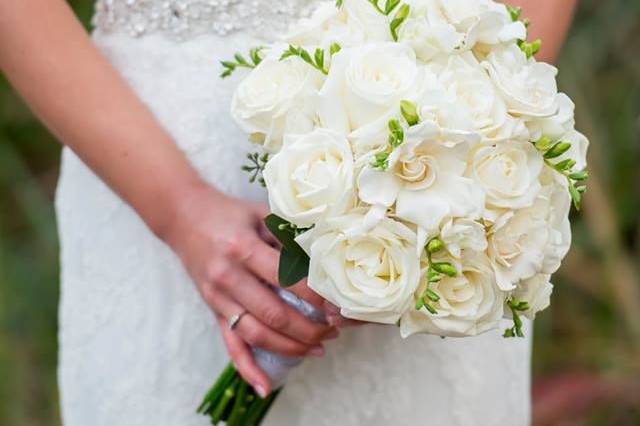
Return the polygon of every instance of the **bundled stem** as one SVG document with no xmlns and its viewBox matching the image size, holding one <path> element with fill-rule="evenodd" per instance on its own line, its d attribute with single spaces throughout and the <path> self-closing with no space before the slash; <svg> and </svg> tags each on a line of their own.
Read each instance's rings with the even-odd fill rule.
<svg viewBox="0 0 640 426">
<path fill-rule="evenodd" d="M 247 382 L 242 379 L 233 365 L 229 363 L 205 396 L 197 412 L 210 417 L 212 425 L 216 425 L 223 421 L 228 426 L 259 426 L 281 390 L 276 390 L 264 399 L 259 396 Z"/>
</svg>

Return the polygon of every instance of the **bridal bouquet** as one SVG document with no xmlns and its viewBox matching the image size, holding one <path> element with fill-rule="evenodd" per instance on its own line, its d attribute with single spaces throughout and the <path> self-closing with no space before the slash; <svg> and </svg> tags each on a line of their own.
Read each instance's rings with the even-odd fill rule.
<svg viewBox="0 0 640 426">
<path fill-rule="evenodd" d="M 571 238 L 569 219 L 571 204 L 578 208 L 585 188 L 587 139 L 574 129 L 574 103 L 557 89 L 555 67 L 535 60 L 541 41 L 527 41 L 528 20 L 521 20 L 521 10 L 489 0 L 340 0 L 320 5 L 310 19 L 301 20 L 281 42 L 258 48 L 223 63 L 225 78 L 240 68 L 250 69 L 235 91 L 231 109 L 234 119 L 262 151 L 250 155 L 246 171 L 267 187 L 272 214 L 266 223 L 282 244 L 279 279 L 284 287 L 307 277 L 309 287 L 340 308 L 343 316 L 364 321 L 398 325 L 402 337 L 418 333 L 464 337 L 499 328 L 501 318 L 511 318 L 513 324 L 503 332 L 505 337 L 523 336 L 521 315 L 530 318 L 548 306 L 553 285 L 549 281 L 569 249 Z M 239 384 L 231 369 L 217 383 L 201 408 L 215 422 L 227 419 L 230 424 L 258 424 L 262 414 L 246 417 L 248 411 L 264 413 L 271 401 L 260 401 Z"/>
</svg>

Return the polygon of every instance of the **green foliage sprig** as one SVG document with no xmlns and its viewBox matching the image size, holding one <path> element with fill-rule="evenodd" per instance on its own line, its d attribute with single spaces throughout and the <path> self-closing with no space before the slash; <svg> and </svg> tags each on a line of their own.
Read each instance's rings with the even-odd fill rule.
<svg viewBox="0 0 640 426">
<path fill-rule="evenodd" d="M 527 58 L 531 58 L 540 51 L 543 42 L 539 39 L 530 42 L 521 39 L 517 41 L 518 47 L 525 53 Z M 513 22 L 516 22 L 520 20 L 522 13 L 522 9 L 519 7 L 514 7 L 509 5 L 505 5 L 506 8 Z M 530 23 L 528 19 L 524 18 L 523 23 L 528 30 L 528 28 Z"/>
<path fill-rule="evenodd" d="M 587 187 L 583 183 L 588 179 L 589 175 L 587 169 L 578 171 L 572 170 L 577 162 L 572 159 L 566 159 L 555 163 L 551 161 L 561 156 L 571 148 L 572 143 L 564 141 L 558 141 L 554 142 L 551 138 L 543 136 L 532 144 L 542 153 L 545 164 L 562 175 L 567 179 L 568 186 L 568 190 L 575 208 L 579 211 L 581 207 L 582 194 L 586 192 Z"/>
<path fill-rule="evenodd" d="M 308 275 L 310 259 L 304 250 L 299 246 L 295 240 L 297 236 L 309 230 L 311 228 L 300 228 L 294 225 L 274 214 L 271 214 L 265 218 L 265 225 L 279 241 L 282 245 L 280 256 L 278 272 L 278 278 L 280 286 L 284 287 L 288 287 L 297 283 Z"/>
<path fill-rule="evenodd" d="M 291 57 L 298 57 L 325 75 L 328 75 L 329 70 L 325 63 L 325 51 L 321 48 L 316 48 L 312 56 L 309 51 L 302 47 L 289 45 L 289 48 L 281 55 L 280 60 L 284 60 Z M 340 46 L 337 43 L 333 43 L 330 47 L 330 56 L 336 53 L 340 50 Z"/>
<path fill-rule="evenodd" d="M 247 154 L 247 159 L 249 160 L 249 164 L 245 164 L 240 168 L 251 175 L 249 179 L 250 183 L 253 183 L 257 181 L 260 185 L 265 186 L 265 182 L 262 174 L 267 163 L 269 159 L 269 154 L 265 153 L 261 154 L 257 152 Z"/>
<path fill-rule="evenodd" d="M 444 276 L 453 277 L 457 276 L 458 272 L 456 268 L 449 262 L 434 262 L 432 256 L 446 248 L 444 243 L 440 238 L 435 237 L 426 244 L 425 249 L 428 260 L 427 278 L 426 286 L 415 305 L 416 311 L 424 308 L 430 313 L 434 315 L 438 313 L 436 308 L 431 304 L 440 301 L 440 296 L 430 288 L 432 284 L 439 283 Z"/>
<path fill-rule="evenodd" d="M 523 334 L 522 327 L 523 323 L 520 317 L 520 313 L 528 310 L 529 306 L 528 302 L 524 301 L 520 301 L 512 297 L 511 299 L 507 301 L 507 305 L 511 311 L 514 325 L 510 328 L 506 329 L 503 334 L 503 337 L 507 338 L 516 337 L 524 337 L 524 332 Z"/>
<path fill-rule="evenodd" d="M 250 50 L 249 55 L 249 60 L 245 59 L 243 55 L 239 53 L 235 53 L 233 61 L 220 61 L 224 69 L 220 76 L 220 77 L 225 78 L 230 76 L 238 68 L 255 68 L 262 60 L 261 52 L 264 48 L 264 46 L 260 46 Z"/>
<path fill-rule="evenodd" d="M 376 169 L 385 170 L 388 168 L 388 160 L 391 153 L 404 142 L 404 131 L 398 119 L 393 119 L 388 122 L 389 134 L 385 150 L 376 154 L 371 162 L 371 166 Z M 407 100 L 402 100 L 400 106 L 400 111 L 401 115 L 405 120 L 409 126 L 413 126 L 419 123 L 419 117 L 416 105 Z"/>
<path fill-rule="evenodd" d="M 407 18 L 410 12 L 410 6 L 407 4 L 403 4 L 398 8 L 401 3 L 401 0 L 386 0 L 383 8 L 380 4 L 380 0 L 366 0 L 372 5 L 376 11 L 385 16 L 390 16 L 394 10 L 397 10 L 389 25 L 390 32 L 394 41 L 398 41 L 398 34 L 397 32 L 400 26 Z M 342 0 L 337 0 L 336 4 L 338 8 L 342 5 Z"/>
</svg>

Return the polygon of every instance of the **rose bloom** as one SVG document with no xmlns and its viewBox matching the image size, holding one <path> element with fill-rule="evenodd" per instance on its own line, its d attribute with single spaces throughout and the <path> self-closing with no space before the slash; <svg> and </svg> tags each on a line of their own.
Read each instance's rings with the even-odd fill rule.
<svg viewBox="0 0 640 426">
<path fill-rule="evenodd" d="M 486 194 L 486 202 L 488 209 L 518 209 L 532 205 L 539 192 L 541 187 L 539 179 L 544 163 L 541 155 L 531 143 L 527 142 L 506 141 L 488 145 L 480 145 L 470 154 L 469 174 L 483 189 Z"/>
<path fill-rule="evenodd" d="M 340 308 L 342 315 L 349 318 L 365 321 L 389 324 L 394 324 L 413 303 L 412 296 L 419 282 L 420 274 L 419 258 L 416 248 L 416 234 L 405 225 L 386 216 L 365 233 L 359 230 L 364 219 L 363 211 L 355 211 L 343 216 L 330 218 L 297 238 L 298 243 L 306 250 L 311 259 L 308 278 L 308 286 L 320 295 Z"/>
<path fill-rule="evenodd" d="M 279 56 L 284 49 L 274 47 L 273 51 L 239 83 L 232 100 L 231 113 L 234 119 L 244 131 L 250 135 L 253 141 L 262 142 L 268 151 L 277 151 L 281 145 L 283 134 L 288 133 L 301 133 L 313 129 L 313 100 L 317 93 L 321 80 L 320 73 L 298 58 L 290 58 L 280 61 Z"/>
<path fill-rule="evenodd" d="M 551 274 L 559 268 L 561 261 L 568 251 L 571 241 L 571 231 L 568 216 L 571 205 L 571 200 L 566 187 L 557 183 L 550 183 L 544 187 L 531 207 L 514 211 L 508 211 L 498 218 L 489 231 L 488 236 L 488 253 L 494 268 L 498 284 L 502 290 L 513 290 L 519 281 L 528 279 L 539 273 Z"/>
<path fill-rule="evenodd" d="M 518 284 L 517 288 L 513 293 L 513 297 L 520 301 L 526 301 L 529 305 L 529 309 L 523 312 L 526 317 L 532 320 L 535 319 L 536 314 L 550 306 L 550 298 L 554 287 L 550 282 L 550 274 L 538 274 L 530 278 L 522 281 Z"/>
<path fill-rule="evenodd" d="M 414 90 L 419 72 L 414 53 L 409 47 L 398 43 L 375 43 L 352 49 L 344 49 L 334 55 L 328 77 L 319 93 L 318 112 L 322 126 L 330 128 L 345 134 L 381 119 L 385 121 L 389 113 L 398 109 L 401 100 L 406 98 Z"/>
<path fill-rule="evenodd" d="M 554 115 L 558 109 L 557 96 L 557 87 L 555 78 L 557 74 L 557 69 L 549 64 L 536 62 L 533 58 L 528 59 L 523 51 L 515 43 L 494 50 L 489 54 L 483 64 L 488 71 L 494 82 L 502 94 L 510 113 L 518 116 L 533 117 L 542 117 Z"/>
<path fill-rule="evenodd" d="M 271 211 L 290 222 L 300 227 L 309 227 L 328 215 L 341 214 L 354 204 L 353 186 L 354 166 L 350 145 L 345 137 L 325 129 L 316 129 L 310 133 L 299 135 L 287 135 L 282 149 L 268 161 L 263 174 L 268 191 Z"/>
<path fill-rule="evenodd" d="M 490 262 L 484 253 L 478 252 L 464 252 L 461 262 L 452 262 L 460 272 L 454 277 L 444 276 L 440 282 L 430 284 L 430 289 L 436 293 L 440 298 L 438 302 L 431 302 L 432 306 L 438 311 L 433 315 L 424 308 L 417 310 L 413 307 L 402 316 L 400 324 L 401 336 L 406 337 L 418 333 L 427 333 L 445 336 L 456 337 L 473 336 L 497 328 L 504 311 L 504 304 L 506 293 L 502 292 L 495 284 L 495 277 Z M 422 279 L 422 283 L 415 293 L 418 298 L 422 293 L 426 284 L 426 279 Z"/>
</svg>

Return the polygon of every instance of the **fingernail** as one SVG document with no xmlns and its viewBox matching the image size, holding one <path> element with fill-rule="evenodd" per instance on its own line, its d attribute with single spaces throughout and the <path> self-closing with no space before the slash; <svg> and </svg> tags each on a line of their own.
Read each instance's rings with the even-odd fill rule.
<svg viewBox="0 0 640 426">
<path fill-rule="evenodd" d="M 320 357 L 324 355 L 325 351 L 323 347 L 321 346 L 314 346 L 308 353 L 308 354 L 313 356 Z"/>
<path fill-rule="evenodd" d="M 261 385 L 256 385 L 255 388 L 256 391 L 261 398 L 266 398 L 267 394 L 265 388 Z"/>
</svg>

